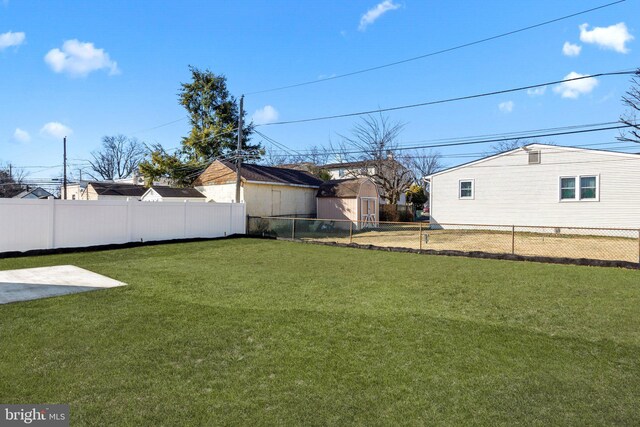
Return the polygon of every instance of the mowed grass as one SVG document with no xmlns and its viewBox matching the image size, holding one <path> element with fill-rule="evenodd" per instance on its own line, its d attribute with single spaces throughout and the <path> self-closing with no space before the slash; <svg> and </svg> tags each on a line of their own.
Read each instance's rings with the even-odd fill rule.
<svg viewBox="0 0 640 427">
<path fill-rule="evenodd" d="M 640 416 L 640 271 L 392 253 L 277 241 L 238 239 L 98 252 L 0 260 L 0 269 L 73 264 L 130 284 L 126 287 L 0 306 L 0 403 L 70 403 L 73 425 L 394 425 L 639 425 Z"/>
</svg>

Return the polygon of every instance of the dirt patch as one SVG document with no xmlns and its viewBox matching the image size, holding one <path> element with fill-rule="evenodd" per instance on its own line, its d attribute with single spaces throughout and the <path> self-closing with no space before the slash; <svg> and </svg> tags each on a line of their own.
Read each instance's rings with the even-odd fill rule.
<svg viewBox="0 0 640 427">
<path fill-rule="evenodd" d="M 558 235 L 542 233 L 515 233 L 515 239 L 510 232 L 469 230 L 423 230 L 423 244 L 420 244 L 420 234 L 418 230 L 373 230 L 354 234 L 351 239 L 347 236 L 295 236 L 303 240 L 323 242 L 351 243 L 384 247 L 397 247 L 441 251 L 480 252 L 529 256 L 595 259 L 638 263 L 640 254 L 638 238 L 574 235 Z"/>
</svg>

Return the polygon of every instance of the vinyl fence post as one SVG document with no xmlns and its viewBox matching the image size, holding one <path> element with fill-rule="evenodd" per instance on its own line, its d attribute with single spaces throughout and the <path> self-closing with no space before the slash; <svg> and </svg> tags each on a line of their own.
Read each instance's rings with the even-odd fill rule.
<svg viewBox="0 0 640 427">
<path fill-rule="evenodd" d="M 419 249 L 422 250 L 423 248 L 423 228 L 422 223 L 420 223 L 419 228 L 419 239 L 420 241 L 419 245 Z"/>
<path fill-rule="evenodd" d="M 349 237 L 349 241 L 350 245 L 352 243 L 353 233 L 353 222 L 350 222 Z"/>
<path fill-rule="evenodd" d="M 55 213 L 56 207 L 54 198 L 50 196 L 49 199 L 49 228 L 48 249 L 54 249 L 56 244 L 55 239 Z"/>
<path fill-rule="evenodd" d="M 292 240 L 295 240 L 295 218 L 292 218 Z"/>
<path fill-rule="evenodd" d="M 515 254 L 515 227 L 516 226 L 512 225 L 512 234 L 511 251 L 512 255 Z"/>
</svg>

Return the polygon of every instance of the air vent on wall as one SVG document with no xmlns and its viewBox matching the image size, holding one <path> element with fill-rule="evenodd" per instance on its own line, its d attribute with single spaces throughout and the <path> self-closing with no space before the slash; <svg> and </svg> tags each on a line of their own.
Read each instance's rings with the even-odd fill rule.
<svg viewBox="0 0 640 427">
<path fill-rule="evenodd" d="M 529 151 L 528 154 L 528 163 L 531 164 L 540 164 L 541 162 L 541 152 L 538 150 L 534 151 Z"/>
</svg>

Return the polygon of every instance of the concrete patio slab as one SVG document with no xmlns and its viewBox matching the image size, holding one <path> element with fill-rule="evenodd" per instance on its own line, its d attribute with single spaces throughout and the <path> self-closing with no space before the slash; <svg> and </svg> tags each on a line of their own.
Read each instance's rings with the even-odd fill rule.
<svg viewBox="0 0 640 427">
<path fill-rule="evenodd" d="M 44 298 L 75 293 L 122 286 L 127 284 L 78 267 L 70 265 L 0 271 L 0 304 Z"/>
</svg>

